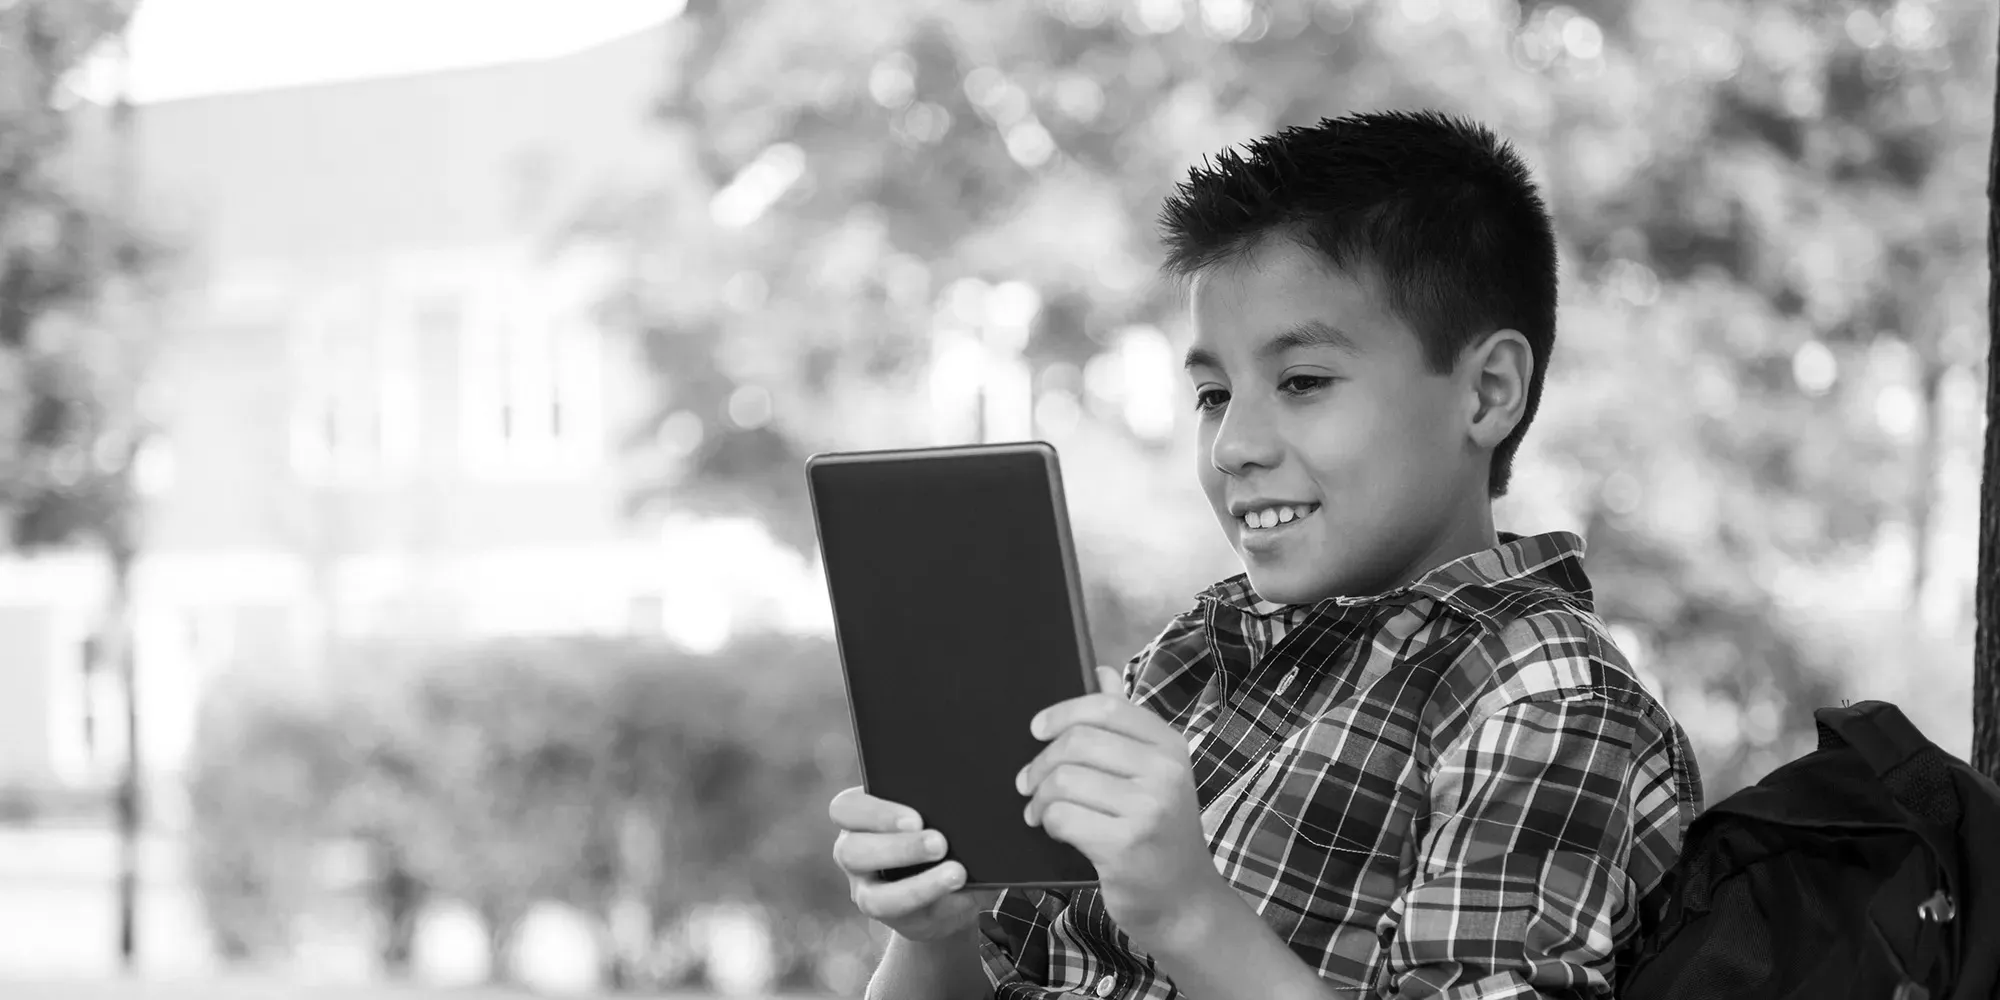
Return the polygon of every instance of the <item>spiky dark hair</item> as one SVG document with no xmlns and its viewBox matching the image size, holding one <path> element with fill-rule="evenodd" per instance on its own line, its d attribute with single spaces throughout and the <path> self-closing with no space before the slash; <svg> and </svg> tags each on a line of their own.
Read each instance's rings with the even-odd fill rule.
<svg viewBox="0 0 2000 1000">
<path fill-rule="evenodd" d="M 1273 236 L 1292 238 L 1342 271 L 1369 275 L 1379 282 L 1390 308 L 1416 331 L 1432 369 L 1449 372 L 1464 348 L 1498 328 L 1522 332 L 1535 354 L 1522 420 L 1493 454 L 1489 485 L 1492 497 L 1505 494 L 1518 445 L 1536 412 L 1554 339 L 1557 298 L 1557 250 L 1551 219 L 1527 167 L 1511 146 L 1482 125 L 1433 111 L 1390 111 L 1323 119 L 1313 127 L 1291 127 L 1248 144 L 1243 154 L 1229 149 L 1193 168 L 1162 207 L 1159 221 L 1169 275 L 1184 279 L 1248 255 Z"/>
</svg>

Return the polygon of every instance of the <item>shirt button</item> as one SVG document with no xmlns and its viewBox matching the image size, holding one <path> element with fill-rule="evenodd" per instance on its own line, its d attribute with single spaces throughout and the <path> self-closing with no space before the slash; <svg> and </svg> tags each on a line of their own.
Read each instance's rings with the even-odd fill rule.
<svg viewBox="0 0 2000 1000">
<path fill-rule="evenodd" d="M 1095 995 L 1101 998 L 1109 998 L 1116 989 L 1116 979 L 1114 975 L 1108 974 L 1101 977 L 1095 985 Z"/>
</svg>

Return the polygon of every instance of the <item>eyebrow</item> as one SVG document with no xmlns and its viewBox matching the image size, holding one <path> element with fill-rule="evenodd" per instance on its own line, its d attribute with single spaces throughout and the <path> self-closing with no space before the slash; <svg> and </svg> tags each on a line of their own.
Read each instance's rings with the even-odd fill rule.
<svg viewBox="0 0 2000 1000">
<path fill-rule="evenodd" d="M 1258 348 L 1256 355 L 1261 360 L 1267 360 L 1293 350 L 1321 347 L 1331 348 L 1349 354 L 1360 354 L 1356 340 L 1340 329 L 1322 321 L 1307 320 L 1273 337 Z M 1219 357 L 1211 350 L 1197 346 L 1187 352 L 1184 362 L 1184 370 L 1198 367 L 1222 368 Z"/>
</svg>

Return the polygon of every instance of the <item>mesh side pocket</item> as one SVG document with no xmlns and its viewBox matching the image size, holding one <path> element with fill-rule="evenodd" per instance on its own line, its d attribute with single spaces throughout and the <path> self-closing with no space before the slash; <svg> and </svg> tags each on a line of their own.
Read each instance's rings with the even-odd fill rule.
<svg viewBox="0 0 2000 1000">
<path fill-rule="evenodd" d="M 1954 830 L 1960 822 L 1962 810 L 1951 776 L 1953 764 L 1942 752 L 1932 748 L 1928 747 L 1884 775 L 1883 782 L 1899 802 L 1913 814 L 1942 830 Z"/>
<path fill-rule="evenodd" d="M 1751 894 L 1749 877 L 1741 876 L 1717 883 L 1711 896 L 1712 907 L 1699 949 L 1682 966 L 1686 971 L 1677 983 L 1673 996 L 1690 1000 L 1725 1000 L 1763 996 L 1772 979 L 1772 942 L 1769 929 Z"/>
</svg>

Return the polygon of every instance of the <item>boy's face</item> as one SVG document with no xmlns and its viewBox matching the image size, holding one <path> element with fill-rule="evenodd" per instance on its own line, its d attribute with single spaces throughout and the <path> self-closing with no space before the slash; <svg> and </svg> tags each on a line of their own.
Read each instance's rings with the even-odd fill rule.
<svg viewBox="0 0 2000 1000">
<path fill-rule="evenodd" d="M 1198 274 L 1192 289 L 1193 338 L 1188 367 L 1198 413 L 1198 476 L 1208 499 L 1260 597 L 1286 604 L 1304 604 L 1335 596 L 1364 596 L 1392 589 L 1451 558 L 1492 545 L 1487 489 L 1488 454 L 1468 433 L 1480 409 L 1477 380 L 1459 372 L 1437 374 L 1427 366 L 1417 334 L 1391 312 L 1371 281 L 1347 275 L 1289 239 L 1271 239 L 1243 260 Z"/>
</svg>

